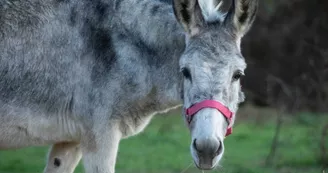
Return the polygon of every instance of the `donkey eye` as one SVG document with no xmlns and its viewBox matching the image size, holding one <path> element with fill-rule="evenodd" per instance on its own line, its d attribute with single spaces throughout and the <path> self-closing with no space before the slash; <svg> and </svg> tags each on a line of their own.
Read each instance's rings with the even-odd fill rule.
<svg viewBox="0 0 328 173">
<path fill-rule="evenodd" d="M 238 80 L 243 76 L 244 76 L 243 72 L 242 71 L 238 71 L 234 73 L 233 77 L 233 81 L 237 81 Z"/>
<path fill-rule="evenodd" d="M 191 80 L 191 76 L 190 71 L 188 68 L 183 68 L 182 70 L 182 74 L 183 74 L 185 78 Z"/>
</svg>

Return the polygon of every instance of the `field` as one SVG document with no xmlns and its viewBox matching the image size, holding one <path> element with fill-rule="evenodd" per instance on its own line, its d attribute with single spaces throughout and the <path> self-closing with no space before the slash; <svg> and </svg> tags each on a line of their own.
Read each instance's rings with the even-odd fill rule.
<svg viewBox="0 0 328 173">
<path fill-rule="evenodd" d="M 270 150 L 271 143 L 275 130 L 275 121 L 277 113 L 274 111 L 246 106 L 239 110 L 237 121 L 232 135 L 225 139 L 225 155 L 220 167 L 215 170 L 206 172 L 229 173 L 323 173 L 324 170 L 319 163 L 318 159 L 320 154 L 319 144 L 321 132 L 324 124 L 328 122 L 328 115 L 314 115 L 310 113 L 302 113 L 292 116 L 285 116 L 279 141 L 279 146 L 272 165 L 265 167 L 265 160 Z M 116 169 L 116 173 L 201 173 L 193 166 L 189 150 L 190 137 L 180 115 L 176 111 L 166 115 L 156 116 L 144 132 L 138 135 L 122 141 L 120 146 Z M 47 147 L 34 147 L 25 149 L 6 151 L 0 151 L 0 173 L 33 173 L 42 172 L 45 164 L 45 158 L 47 151 Z M 75 172 L 78 173 L 84 172 L 81 163 Z M 328 138 L 326 144 L 328 149 Z"/>
</svg>

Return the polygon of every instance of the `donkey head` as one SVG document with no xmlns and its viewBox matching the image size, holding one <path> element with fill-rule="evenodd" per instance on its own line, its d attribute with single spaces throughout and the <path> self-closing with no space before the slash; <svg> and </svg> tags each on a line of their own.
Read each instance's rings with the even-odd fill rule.
<svg viewBox="0 0 328 173">
<path fill-rule="evenodd" d="M 180 59 L 180 68 L 184 77 L 183 86 L 183 98 L 186 121 L 190 130 L 192 138 L 191 145 L 191 153 L 197 167 L 201 169 L 213 169 L 222 157 L 224 152 L 224 138 L 230 131 L 234 121 L 234 115 L 238 108 L 238 104 L 244 100 L 244 95 L 241 88 L 239 79 L 244 75 L 246 64 L 240 50 L 240 40 L 249 30 L 256 16 L 258 0 L 234 0 L 227 14 L 220 15 L 219 8 L 221 4 L 216 0 L 173 0 L 174 13 L 178 22 L 182 25 L 186 34 L 186 47 L 184 52 Z"/>
</svg>

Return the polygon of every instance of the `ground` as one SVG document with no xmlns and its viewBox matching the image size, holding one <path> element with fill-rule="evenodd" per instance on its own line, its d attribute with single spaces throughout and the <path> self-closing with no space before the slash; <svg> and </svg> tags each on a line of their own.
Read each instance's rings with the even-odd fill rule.
<svg viewBox="0 0 328 173">
<path fill-rule="evenodd" d="M 257 108 L 247 105 L 239 111 L 236 125 L 235 125 L 233 134 L 225 139 L 225 154 L 220 166 L 215 170 L 205 172 L 228 173 L 323 173 L 324 171 L 318 160 L 321 153 L 319 145 L 321 131 L 325 123 L 328 123 L 328 116 L 324 115 L 308 113 L 299 113 L 293 116 L 285 115 L 280 138 L 278 150 L 271 166 L 265 166 L 265 160 L 270 150 L 271 143 L 275 129 L 276 111 Z M 190 136 L 178 112 L 172 112 L 167 115 L 156 116 L 144 132 L 136 136 L 123 140 L 120 146 L 116 169 L 116 173 L 201 173 L 194 166 L 189 152 Z M 45 159 L 47 151 L 47 147 L 33 147 L 19 150 L 0 151 L 0 173 L 31 173 L 42 172 L 45 164 Z M 83 169 L 81 163 L 74 173 L 82 173 Z M 325 146 L 328 148 L 328 136 Z"/>
</svg>

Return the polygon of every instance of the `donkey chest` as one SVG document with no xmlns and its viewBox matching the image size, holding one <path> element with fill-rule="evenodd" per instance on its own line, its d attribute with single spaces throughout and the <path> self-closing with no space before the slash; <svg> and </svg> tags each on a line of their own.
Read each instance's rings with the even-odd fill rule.
<svg viewBox="0 0 328 173">
<path fill-rule="evenodd" d="M 136 135 L 143 131 L 147 126 L 150 122 L 153 116 L 154 115 L 145 115 L 141 117 L 135 117 L 127 118 L 122 121 L 121 122 L 120 126 L 123 137 L 124 138 L 130 137 L 131 136 Z"/>
<path fill-rule="evenodd" d="M 165 113 L 171 110 L 179 107 L 181 105 L 166 105 L 156 104 L 156 102 L 155 102 L 144 105 L 142 106 L 144 107 L 139 107 L 139 109 L 134 107 L 129 110 L 127 115 L 125 115 L 121 122 L 121 131 L 124 137 L 128 137 L 131 136 L 138 134 L 144 130 L 151 121 L 155 114 Z"/>
</svg>

